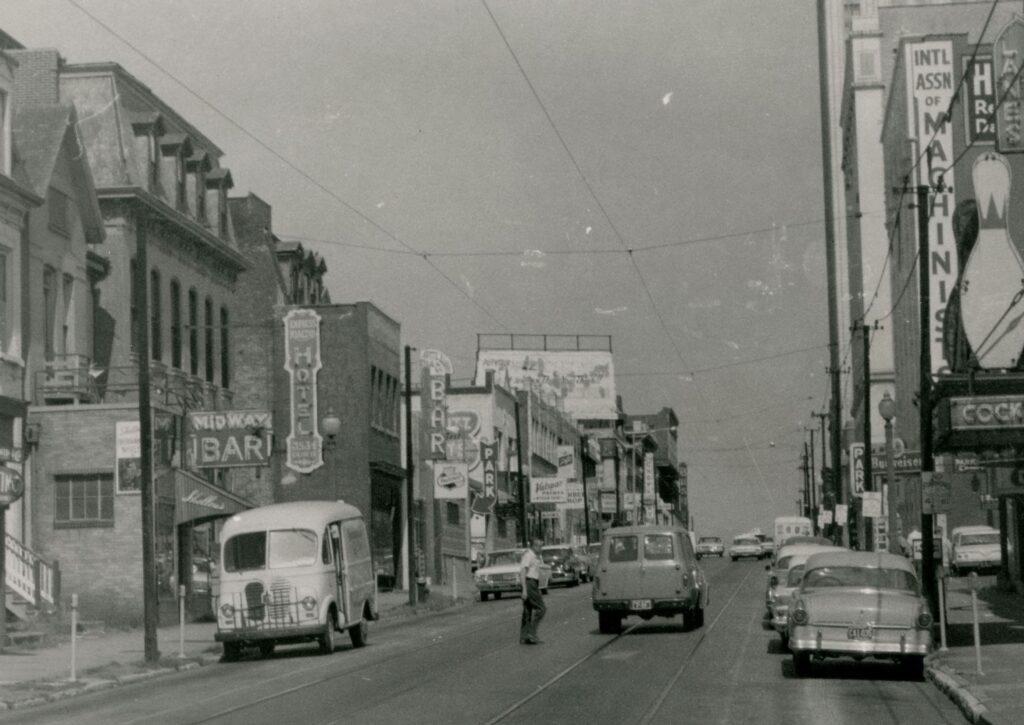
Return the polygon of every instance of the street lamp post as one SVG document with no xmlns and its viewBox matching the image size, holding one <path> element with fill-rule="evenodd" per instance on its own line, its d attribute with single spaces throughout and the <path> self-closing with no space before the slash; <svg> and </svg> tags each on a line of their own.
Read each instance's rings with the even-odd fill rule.
<svg viewBox="0 0 1024 725">
<path fill-rule="evenodd" d="M 887 390 L 878 404 L 878 411 L 884 421 L 886 460 L 887 475 L 886 479 L 888 489 L 886 499 L 886 503 L 888 514 L 888 551 L 895 554 L 900 553 L 896 530 L 896 504 L 894 463 L 893 446 L 893 431 L 892 420 L 895 415 L 895 403 Z"/>
</svg>

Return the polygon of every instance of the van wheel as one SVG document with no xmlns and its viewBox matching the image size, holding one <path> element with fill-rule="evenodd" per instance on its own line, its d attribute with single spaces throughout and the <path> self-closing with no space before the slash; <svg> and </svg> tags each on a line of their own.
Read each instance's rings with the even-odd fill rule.
<svg viewBox="0 0 1024 725">
<path fill-rule="evenodd" d="M 484 602 L 488 601 L 489 597 L 489 593 L 487 592 L 481 591 L 480 594 L 480 602 Z"/>
<path fill-rule="evenodd" d="M 324 633 L 318 639 L 319 648 L 321 653 L 325 655 L 329 655 L 333 653 L 335 649 L 335 612 L 333 606 L 328 615 Z"/>
<path fill-rule="evenodd" d="M 621 631 L 622 621 L 620 616 L 614 613 L 608 612 L 599 612 L 599 631 L 603 634 L 617 634 Z"/>
<path fill-rule="evenodd" d="M 793 665 L 794 671 L 797 677 L 807 677 L 810 673 L 810 668 L 811 664 L 809 652 L 801 651 L 793 652 Z"/>
<path fill-rule="evenodd" d="M 705 620 L 705 611 L 703 607 L 698 606 L 695 612 L 695 627 L 698 628 L 704 626 Z"/>
<path fill-rule="evenodd" d="M 275 644 L 272 642 L 264 642 L 259 645 L 259 650 L 262 657 L 267 658 L 271 657 L 273 655 L 275 648 Z"/>
<path fill-rule="evenodd" d="M 224 662 L 233 662 L 239 659 L 241 652 L 241 645 L 236 642 L 225 642 L 223 645 L 223 654 L 222 658 Z"/>
<path fill-rule="evenodd" d="M 497 591 L 493 593 L 494 595 L 495 600 L 497 600 L 501 599 L 502 595 L 501 591 Z"/>
<path fill-rule="evenodd" d="M 349 636 L 352 643 L 353 647 L 358 648 L 364 647 L 366 645 L 368 637 L 368 622 L 363 618 L 358 624 L 349 628 Z"/>
</svg>

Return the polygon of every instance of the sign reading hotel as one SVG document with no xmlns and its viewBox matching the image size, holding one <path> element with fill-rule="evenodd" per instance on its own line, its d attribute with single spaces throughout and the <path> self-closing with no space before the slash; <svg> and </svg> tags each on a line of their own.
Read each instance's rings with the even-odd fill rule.
<svg viewBox="0 0 1024 725">
<path fill-rule="evenodd" d="M 546 403 L 561 408 L 575 419 L 614 419 L 618 418 L 612 352 L 601 351 L 485 350 L 478 350 L 475 385 L 485 385 L 487 372 L 493 372 L 495 383 L 517 390 L 532 390 Z"/>
<path fill-rule="evenodd" d="M 993 144 L 996 140 L 996 128 L 994 112 L 996 101 L 994 68 L 992 56 L 978 55 L 971 66 L 969 58 L 963 60 L 966 77 L 964 109 L 967 141 L 972 144 Z"/>
<path fill-rule="evenodd" d="M 444 460 L 448 458 L 446 445 L 447 429 L 446 376 L 452 374 L 453 368 L 449 358 L 442 352 L 435 350 L 424 350 L 420 352 L 421 375 L 420 381 L 421 393 L 421 406 L 423 413 L 424 444 L 425 458 L 429 460 Z"/>
<path fill-rule="evenodd" d="M 210 468 L 252 466 L 268 466 L 270 461 L 272 434 L 272 414 L 265 410 L 241 410 L 222 412 L 190 412 L 188 416 L 189 430 L 188 442 L 189 468 Z"/>
<path fill-rule="evenodd" d="M 951 39 L 906 43 L 907 83 L 913 110 L 908 114 L 909 138 L 917 140 L 918 148 L 915 157 L 921 157 L 914 183 L 933 187 L 932 211 L 929 221 L 929 238 L 930 318 L 932 322 L 930 338 L 932 373 L 948 372 L 950 365 L 943 348 L 943 322 L 948 299 L 958 280 L 958 261 L 952 225 L 954 206 L 953 131 L 946 114 L 957 86 L 954 77 L 953 46 Z M 919 146 L 931 142 L 927 152 Z"/>
<path fill-rule="evenodd" d="M 322 367 L 320 351 L 320 315 L 311 309 L 292 309 L 284 316 L 285 354 L 285 368 L 290 378 L 290 432 L 286 440 L 286 465 L 297 472 L 309 473 L 323 465 L 322 438 L 318 430 L 317 389 L 317 373 Z"/>
</svg>

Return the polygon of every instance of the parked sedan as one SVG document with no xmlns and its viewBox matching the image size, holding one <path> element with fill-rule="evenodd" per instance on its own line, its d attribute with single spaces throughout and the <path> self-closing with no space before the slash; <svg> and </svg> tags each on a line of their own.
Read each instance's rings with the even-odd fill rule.
<svg viewBox="0 0 1024 725">
<path fill-rule="evenodd" d="M 696 554 L 698 559 L 707 556 L 718 556 L 720 559 L 724 554 L 725 549 L 724 544 L 721 538 L 716 536 L 705 536 L 699 538 L 696 547 Z"/>
<path fill-rule="evenodd" d="M 931 651 L 933 619 L 926 601 L 922 596 L 912 563 L 903 557 L 881 552 L 844 551 L 813 554 L 808 558 L 800 585 L 793 595 L 788 614 L 789 646 L 793 654 L 793 666 L 797 676 L 808 675 L 812 661 L 833 657 L 851 657 L 858 661 L 868 657 L 892 660 L 900 664 L 912 679 L 922 679 L 924 667 L 924 657 Z"/>
<path fill-rule="evenodd" d="M 957 576 L 973 571 L 982 571 L 998 569 L 1001 564 L 1001 554 L 998 530 L 987 525 L 957 527 L 952 530 L 952 573 Z"/>
<path fill-rule="evenodd" d="M 479 592 L 481 601 L 487 601 L 492 594 L 495 599 L 500 599 L 503 593 L 514 593 L 518 595 L 522 591 L 521 574 L 521 561 L 526 549 L 518 548 L 517 549 L 495 550 L 486 555 L 483 566 L 477 569 L 474 575 L 474 581 Z M 543 564 L 540 568 L 540 588 L 542 593 L 547 593 L 551 575 L 551 567 Z"/>
<path fill-rule="evenodd" d="M 583 564 L 576 556 L 571 545 L 544 545 L 541 550 L 541 555 L 543 562 L 551 567 L 551 583 L 569 586 L 578 586 L 584 575 L 582 572 L 584 568 Z"/>
<path fill-rule="evenodd" d="M 729 555 L 732 561 L 736 561 L 740 558 L 749 558 L 760 559 L 763 557 L 760 542 L 757 538 L 752 536 L 739 536 L 734 538 L 729 549 Z"/>
<path fill-rule="evenodd" d="M 766 597 L 766 605 L 772 626 L 780 635 L 784 645 L 788 645 L 788 610 L 792 594 L 799 585 L 803 574 L 805 561 L 812 555 L 818 553 L 847 551 L 843 547 L 825 546 L 814 544 L 787 544 L 781 548 L 774 564 L 765 566 L 770 572 Z"/>
</svg>

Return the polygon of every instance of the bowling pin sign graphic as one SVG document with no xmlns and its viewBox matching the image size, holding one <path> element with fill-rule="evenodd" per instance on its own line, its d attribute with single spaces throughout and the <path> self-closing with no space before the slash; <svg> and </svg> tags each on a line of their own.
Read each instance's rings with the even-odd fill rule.
<svg viewBox="0 0 1024 725">
<path fill-rule="evenodd" d="M 960 281 L 961 317 L 965 334 L 981 368 L 1015 368 L 1024 346 L 1024 260 L 1010 236 L 1008 228 L 1008 206 L 1011 182 L 1011 169 L 1005 157 L 992 151 L 978 157 L 973 166 L 972 174 L 979 217 L 978 237 L 964 267 Z"/>
</svg>

